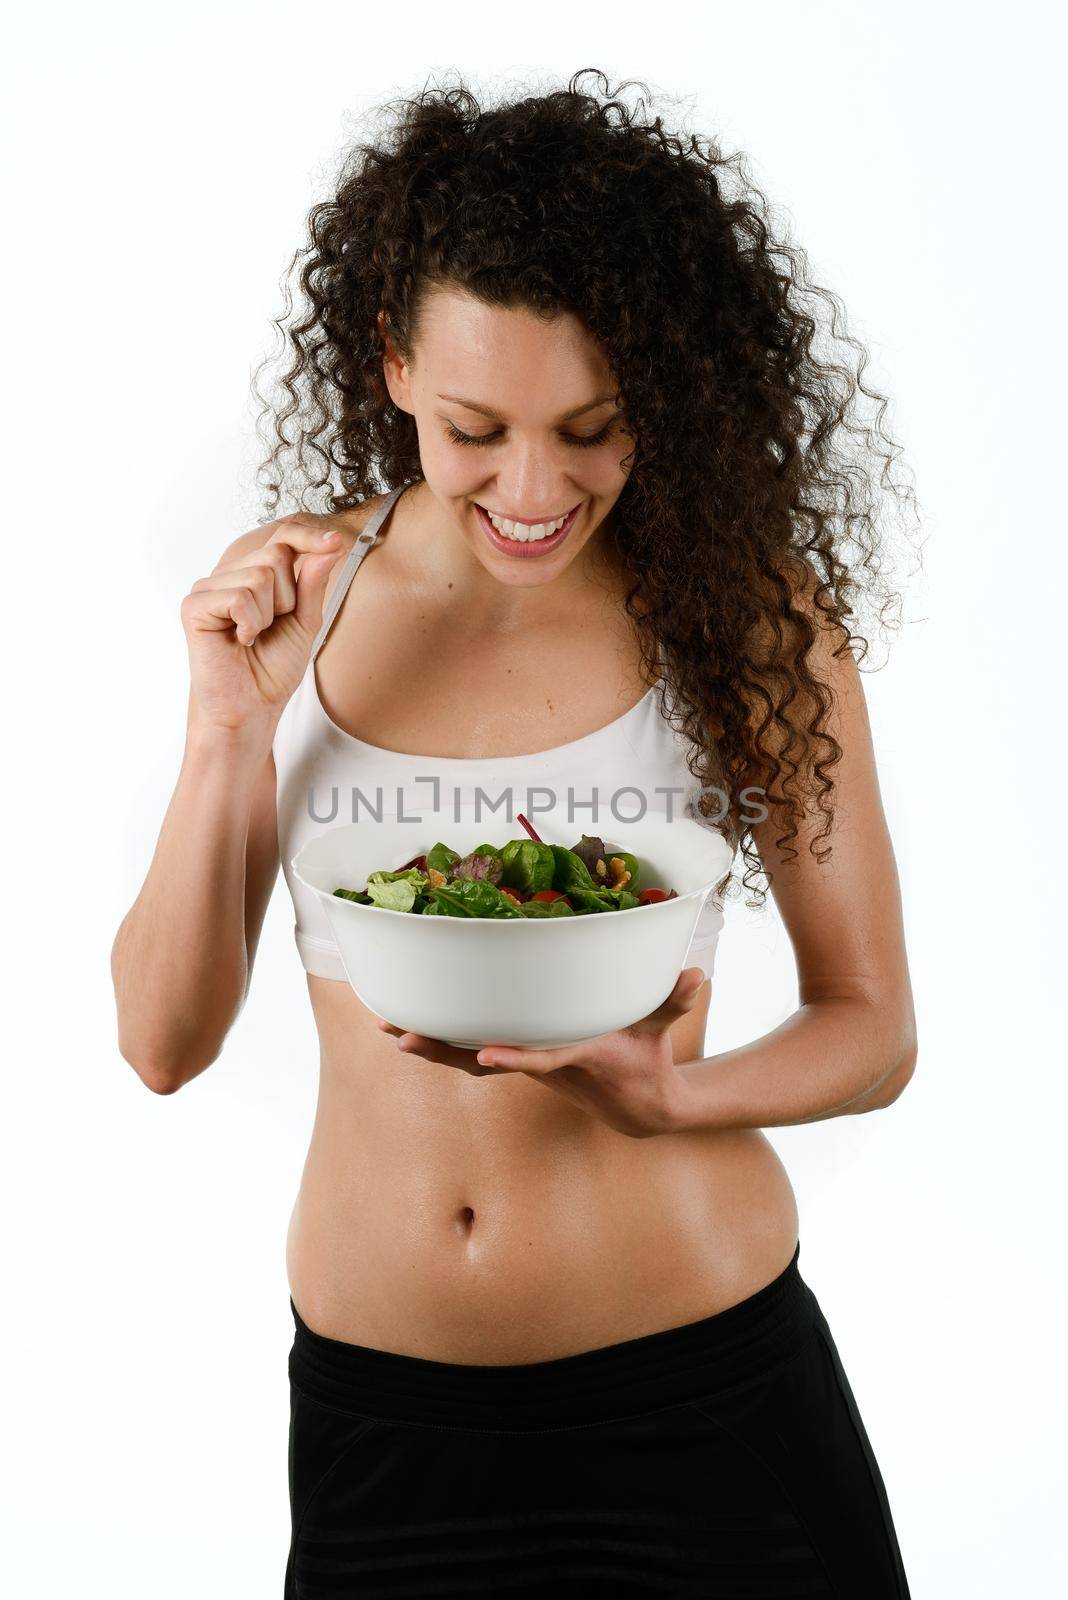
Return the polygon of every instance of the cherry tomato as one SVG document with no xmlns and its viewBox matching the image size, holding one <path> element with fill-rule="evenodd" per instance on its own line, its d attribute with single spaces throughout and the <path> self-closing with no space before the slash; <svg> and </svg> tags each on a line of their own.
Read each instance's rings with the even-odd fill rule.
<svg viewBox="0 0 1068 1600">
<path fill-rule="evenodd" d="M 651 887 L 640 892 L 638 899 L 640 905 L 645 905 L 663 902 L 672 896 L 661 888 Z"/>
<path fill-rule="evenodd" d="M 539 902 L 550 902 L 560 899 L 567 899 L 566 895 L 559 891 L 551 889 L 546 889 L 536 892 L 531 896 L 532 900 Z"/>
</svg>

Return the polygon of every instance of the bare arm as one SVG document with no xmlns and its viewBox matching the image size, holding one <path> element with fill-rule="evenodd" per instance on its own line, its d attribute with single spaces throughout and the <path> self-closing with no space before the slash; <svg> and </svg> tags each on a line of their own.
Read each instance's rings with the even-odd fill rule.
<svg viewBox="0 0 1068 1600">
<path fill-rule="evenodd" d="M 916 1023 L 905 946 L 899 881 L 879 791 L 874 751 L 860 673 L 850 651 L 835 659 L 826 632 L 809 657 L 813 673 L 831 685 L 835 703 L 826 725 L 843 749 L 842 759 L 833 770 L 837 788 L 830 858 L 820 866 L 807 847 L 819 819 L 807 819 L 795 839 L 796 861 L 785 861 L 774 842 L 780 828 L 772 818 L 754 825 L 753 834 L 763 862 L 774 874 L 772 890 L 794 948 L 799 977 L 799 1009 L 776 1029 L 745 1046 L 685 1064 L 680 1127 L 721 1128 L 790 1125 L 883 1108 L 894 1101 L 911 1078 L 917 1057 Z"/>
<path fill-rule="evenodd" d="M 253 530 L 228 547 L 210 579 L 198 580 L 186 599 L 193 619 L 185 618 L 194 667 L 182 764 L 143 886 L 117 932 L 111 954 L 120 1053 L 154 1092 L 171 1093 L 207 1068 L 218 1056 L 248 994 L 256 948 L 279 866 L 272 743 L 277 720 L 304 668 L 322 614 L 325 585 L 338 561 L 340 539 L 328 554 L 293 558 L 295 549 L 313 550 L 323 519 L 310 517 Z M 238 595 L 236 620 L 226 614 L 229 596 Z"/>
<path fill-rule="evenodd" d="M 274 799 L 274 763 L 260 743 L 199 730 L 189 727 L 181 769 L 143 886 L 120 927 L 112 951 L 111 964 L 117 1004 L 119 1050 L 150 1089 L 170 1093 L 215 1061 L 247 995 L 256 944 L 278 867 L 276 833 L 272 855 L 267 809 Z"/>
</svg>

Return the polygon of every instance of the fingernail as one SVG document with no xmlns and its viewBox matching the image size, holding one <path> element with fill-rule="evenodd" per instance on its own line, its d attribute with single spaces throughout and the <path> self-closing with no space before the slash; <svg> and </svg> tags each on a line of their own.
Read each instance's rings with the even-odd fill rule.
<svg viewBox="0 0 1068 1600">
<path fill-rule="evenodd" d="M 320 533 L 321 540 L 325 542 L 333 539 L 336 535 L 336 530 L 330 530 Z"/>
</svg>

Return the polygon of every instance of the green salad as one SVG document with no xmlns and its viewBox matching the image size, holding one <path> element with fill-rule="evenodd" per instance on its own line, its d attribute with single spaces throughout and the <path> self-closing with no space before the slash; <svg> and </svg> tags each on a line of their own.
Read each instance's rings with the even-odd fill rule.
<svg viewBox="0 0 1068 1600">
<path fill-rule="evenodd" d="M 632 853 L 607 847 L 601 838 L 584 834 L 572 849 L 542 842 L 524 817 L 518 817 L 531 837 L 512 839 L 500 847 L 483 843 L 463 856 L 442 842 L 396 869 L 371 872 L 363 889 L 336 887 L 332 895 L 363 904 L 429 916 L 503 918 L 572 916 L 628 909 L 677 897 L 675 891 L 653 886 L 641 887 L 639 861 Z"/>
</svg>

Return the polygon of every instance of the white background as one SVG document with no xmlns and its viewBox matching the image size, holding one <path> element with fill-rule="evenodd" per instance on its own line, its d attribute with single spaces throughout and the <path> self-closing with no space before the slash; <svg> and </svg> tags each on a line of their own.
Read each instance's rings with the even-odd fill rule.
<svg viewBox="0 0 1068 1600">
<path fill-rule="evenodd" d="M 287 1545 L 288 1303 L 283 1241 L 313 1118 L 318 1048 L 282 880 L 270 909 L 249 1002 L 213 1068 L 174 1097 L 152 1096 L 118 1054 L 108 952 L 148 865 L 182 752 L 188 674 L 179 599 L 259 511 L 246 489 L 255 454 L 248 374 L 272 342 L 282 274 L 363 108 L 458 66 L 477 92 L 522 79 L 549 88 L 587 64 L 680 99 L 689 125 L 739 147 L 869 346 L 923 504 L 928 543 L 888 665 L 865 679 L 903 890 L 921 1044 L 915 1079 L 890 1111 L 772 1132 L 799 1194 L 802 1271 L 826 1310 L 886 1479 L 915 1600 L 1063 1593 L 1065 1546 L 1053 1538 L 1063 1493 L 1061 1090 L 1063 979 L 1063 481 L 1052 465 L 1063 441 L 1065 239 L 1055 116 L 1062 100 L 1054 7 L 814 4 L 741 8 L 704 0 L 654 16 L 649 7 L 253 5 L 37 7 L 9 23 L 3 106 L 9 172 L 5 342 L 5 970 L 15 978 L 5 1012 L 2 1543 L 7 1593 L 135 1600 L 258 1600 L 280 1594 Z M 773 906 L 764 918 L 733 904 L 720 948 L 708 1046 L 714 1052 L 765 1033 L 795 1007 L 793 961 Z"/>
</svg>

